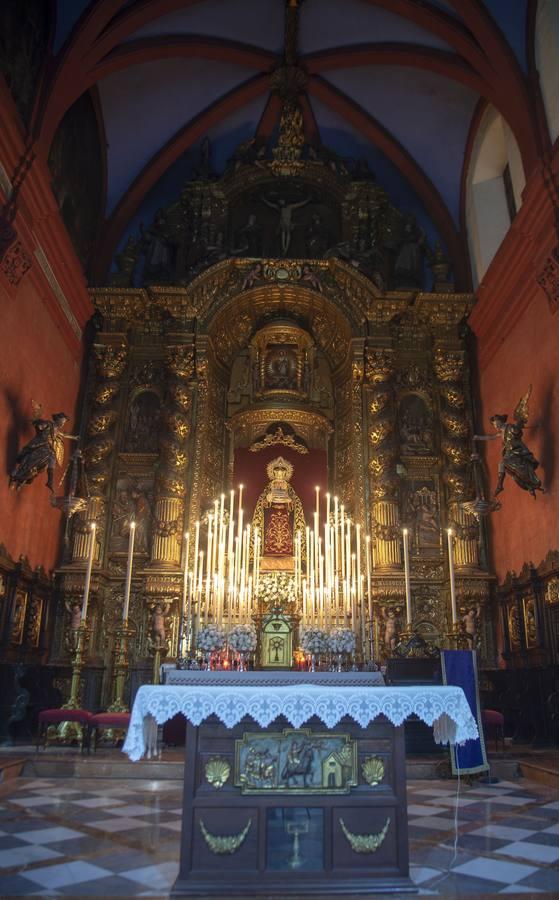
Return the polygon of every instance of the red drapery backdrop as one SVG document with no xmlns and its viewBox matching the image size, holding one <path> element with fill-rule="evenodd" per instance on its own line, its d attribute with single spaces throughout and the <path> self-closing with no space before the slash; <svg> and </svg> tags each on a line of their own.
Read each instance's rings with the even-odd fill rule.
<svg viewBox="0 0 559 900">
<path fill-rule="evenodd" d="M 281 456 L 290 462 L 294 469 L 290 483 L 302 502 L 307 523 L 312 528 L 316 499 L 316 486 L 320 486 L 321 496 L 321 517 L 325 517 L 325 494 L 328 489 L 327 456 L 326 451 L 311 448 L 307 454 L 300 454 L 286 446 L 278 444 L 266 448 L 255 453 L 245 448 L 240 448 L 235 451 L 233 488 L 237 491 L 239 484 L 243 484 L 243 505 L 245 512 L 245 522 L 251 522 L 257 500 L 269 481 L 266 469 L 270 461 Z"/>
</svg>

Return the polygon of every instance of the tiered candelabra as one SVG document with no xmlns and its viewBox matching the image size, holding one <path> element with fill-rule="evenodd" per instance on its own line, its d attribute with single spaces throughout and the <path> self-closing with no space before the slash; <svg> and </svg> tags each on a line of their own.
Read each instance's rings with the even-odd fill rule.
<svg viewBox="0 0 559 900">
<path fill-rule="evenodd" d="M 259 528 L 244 523 L 243 488 L 241 484 L 236 502 L 236 491 L 230 491 L 229 508 L 225 510 L 225 494 L 215 500 L 205 522 L 207 526 L 205 549 L 201 548 L 201 522 L 195 522 L 192 562 L 190 567 L 190 534 L 186 535 L 185 546 L 183 592 L 180 616 L 178 657 L 181 665 L 196 646 L 196 636 L 203 627 L 214 622 L 230 629 L 235 625 L 253 622 L 262 612 L 268 578 L 260 569 L 263 541 Z M 372 545 L 369 536 L 363 543 L 360 525 L 354 523 L 336 497 L 326 494 L 324 507 L 321 512 L 320 490 L 317 486 L 313 526 L 297 530 L 294 537 L 294 568 L 289 591 L 302 628 L 319 627 L 325 630 L 341 627 L 352 629 L 363 651 L 370 646 L 366 631 L 372 620 L 371 573 L 374 565 Z M 361 571 L 365 560 L 366 577 Z"/>
</svg>

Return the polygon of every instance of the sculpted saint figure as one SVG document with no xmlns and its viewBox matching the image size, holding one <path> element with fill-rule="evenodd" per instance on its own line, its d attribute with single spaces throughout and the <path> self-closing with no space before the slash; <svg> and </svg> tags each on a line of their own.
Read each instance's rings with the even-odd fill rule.
<svg viewBox="0 0 559 900">
<path fill-rule="evenodd" d="M 36 434 L 21 450 L 16 459 L 16 464 L 10 475 L 9 485 L 10 489 L 19 491 L 23 485 L 31 483 L 42 470 L 47 469 L 47 488 L 54 493 L 54 473 L 56 464 L 62 465 L 64 460 L 64 439 L 79 440 L 78 436 L 64 433 L 63 429 L 68 417 L 64 412 L 54 414 L 50 420 L 35 418 L 32 423 L 35 429 Z"/>
<path fill-rule="evenodd" d="M 285 506 L 287 509 L 291 509 L 293 505 L 293 501 L 290 495 L 288 482 L 291 474 L 287 464 L 284 461 L 280 456 L 275 462 L 271 470 L 271 479 L 268 486 L 268 491 L 266 495 L 266 504 L 270 506 L 275 505 Z"/>
<path fill-rule="evenodd" d="M 511 476 L 519 487 L 527 491 L 535 498 L 535 490 L 545 492 L 540 479 L 536 474 L 539 462 L 522 440 L 523 430 L 528 420 L 528 405 L 532 386 L 520 400 L 513 414 L 514 424 L 508 422 L 508 416 L 504 414 L 496 414 L 490 417 L 490 421 L 497 433 L 490 435 L 475 435 L 473 440 L 494 440 L 500 437 L 502 441 L 502 454 L 498 470 L 498 479 L 494 497 L 503 491 L 505 478 L 507 474 Z"/>
</svg>

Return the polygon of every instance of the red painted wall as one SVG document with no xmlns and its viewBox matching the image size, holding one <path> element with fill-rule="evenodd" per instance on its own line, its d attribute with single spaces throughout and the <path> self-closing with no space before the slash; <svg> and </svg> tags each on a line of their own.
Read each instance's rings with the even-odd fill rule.
<svg viewBox="0 0 559 900">
<path fill-rule="evenodd" d="M 63 410 L 71 417 L 66 429 L 71 430 L 75 425 L 83 355 L 83 330 L 92 313 L 92 306 L 87 290 L 84 276 L 59 214 L 50 186 L 50 176 L 42 149 L 36 146 L 34 161 L 20 190 L 14 224 L 20 246 L 31 267 L 23 274 L 0 268 L 0 318 L 2 345 L 0 357 L 0 541 L 14 560 L 25 555 L 33 568 L 40 565 L 48 572 L 59 562 L 61 515 L 51 504 L 44 473 L 18 493 L 8 490 L 8 478 L 18 451 L 35 433 L 30 421 L 32 417 L 32 401 L 42 404 L 44 417 Z M 0 77 L 0 162 L 8 177 L 12 177 L 24 152 L 24 137 L 10 96 Z M 0 188 L 0 208 L 6 199 Z M 58 469 L 57 493 L 64 493 L 58 485 L 60 473 Z M 46 262 L 41 267 L 37 254 Z"/>
<path fill-rule="evenodd" d="M 60 512 L 50 505 L 49 493 L 45 487 L 46 475 L 41 475 L 30 485 L 16 493 L 8 489 L 8 474 L 14 464 L 17 450 L 36 433 L 28 420 L 32 417 L 31 400 L 42 403 L 44 416 L 63 410 L 71 417 L 67 430 L 73 426 L 75 419 L 75 407 L 80 381 L 80 360 L 70 350 L 52 320 L 29 275 L 22 279 L 15 296 L 8 296 L 0 283 L 0 301 L 3 341 L 0 363 L 0 456 L 1 462 L 0 493 L 0 540 L 14 559 L 25 554 L 33 567 L 41 565 L 48 570 L 55 566 L 58 556 Z M 67 451 L 72 448 L 71 442 L 67 442 Z M 57 493 L 63 492 L 56 482 Z"/>
<path fill-rule="evenodd" d="M 525 562 L 532 562 L 537 566 L 550 550 L 559 548 L 559 310 L 554 311 L 538 279 L 551 253 L 559 243 L 549 196 L 538 171 L 529 182 L 525 191 L 523 205 L 478 291 L 478 303 L 469 321 L 477 337 L 481 407 L 477 428 L 487 434 L 493 431 L 488 419 L 493 413 L 507 413 L 511 419 L 517 402 L 532 383 L 533 389 L 530 404 L 530 422 L 524 434 L 525 442 L 540 461 L 538 473 L 546 489 L 546 494 L 537 493 L 537 501 L 521 489 L 507 476 L 504 492 L 499 496 L 503 508 L 490 517 L 490 540 L 494 568 L 500 582 L 509 570 L 519 572 Z M 502 443 L 498 440 L 485 445 L 485 452 L 491 490 L 495 487 Z M 559 153 L 553 163 L 557 171 Z M 556 284 L 559 290 L 559 265 Z"/>
</svg>

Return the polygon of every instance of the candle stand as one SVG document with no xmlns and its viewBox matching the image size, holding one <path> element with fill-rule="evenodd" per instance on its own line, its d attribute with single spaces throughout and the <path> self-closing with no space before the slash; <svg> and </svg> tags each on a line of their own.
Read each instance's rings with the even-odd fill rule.
<svg viewBox="0 0 559 900">
<path fill-rule="evenodd" d="M 161 643 L 158 639 L 148 642 L 148 651 L 153 657 L 152 680 L 152 684 L 156 685 L 160 684 L 160 671 L 162 658 L 165 658 L 168 652 L 168 647 L 166 642 Z"/>
<path fill-rule="evenodd" d="M 413 628 L 411 624 L 407 624 L 405 629 L 399 632 L 399 644 L 409 644 L 416 637 L 416 633 Z"/>
<path fill-rule="evenodd" d="M 80 700 L 81 675 L 84 667 L 86 651 L 90 636 L 90 628 L 83 622 L 76 631 L 76 638 L 75 647 L 72 654 L 72 678 L 69 700 L 60 708 L 67 710 L 81 709 Z M 83 729 L 80 723 L 74 722 L 63 722 L 57 727 L 52 726 L 47 733 L 47 742 L 64 743 L 70 743 L 74 741 L 83 742 Z"/>
<path fill-rule="evenodd" d="M 470 648 L 470 643 L 467 635 L 459 622 L 456 622 L 451 625 L 449 631 L 445 634 L 446 642 L 448 649 L 461 650 Z"/>
<path fill-rule="evenodd" d="M 129 668 L 128 645 L 129 640 L 134 633 L 134 629 L 130 627 L 127 620 L 121 623 L 115 631 L 115 641 L 113 659 L 113 680 L 114 684 L 113 688 L 114 698 L 107 711 L 113 713 L 128 712 L 129 708 L 124 699 L 125 686 Z"/>
</svg>

